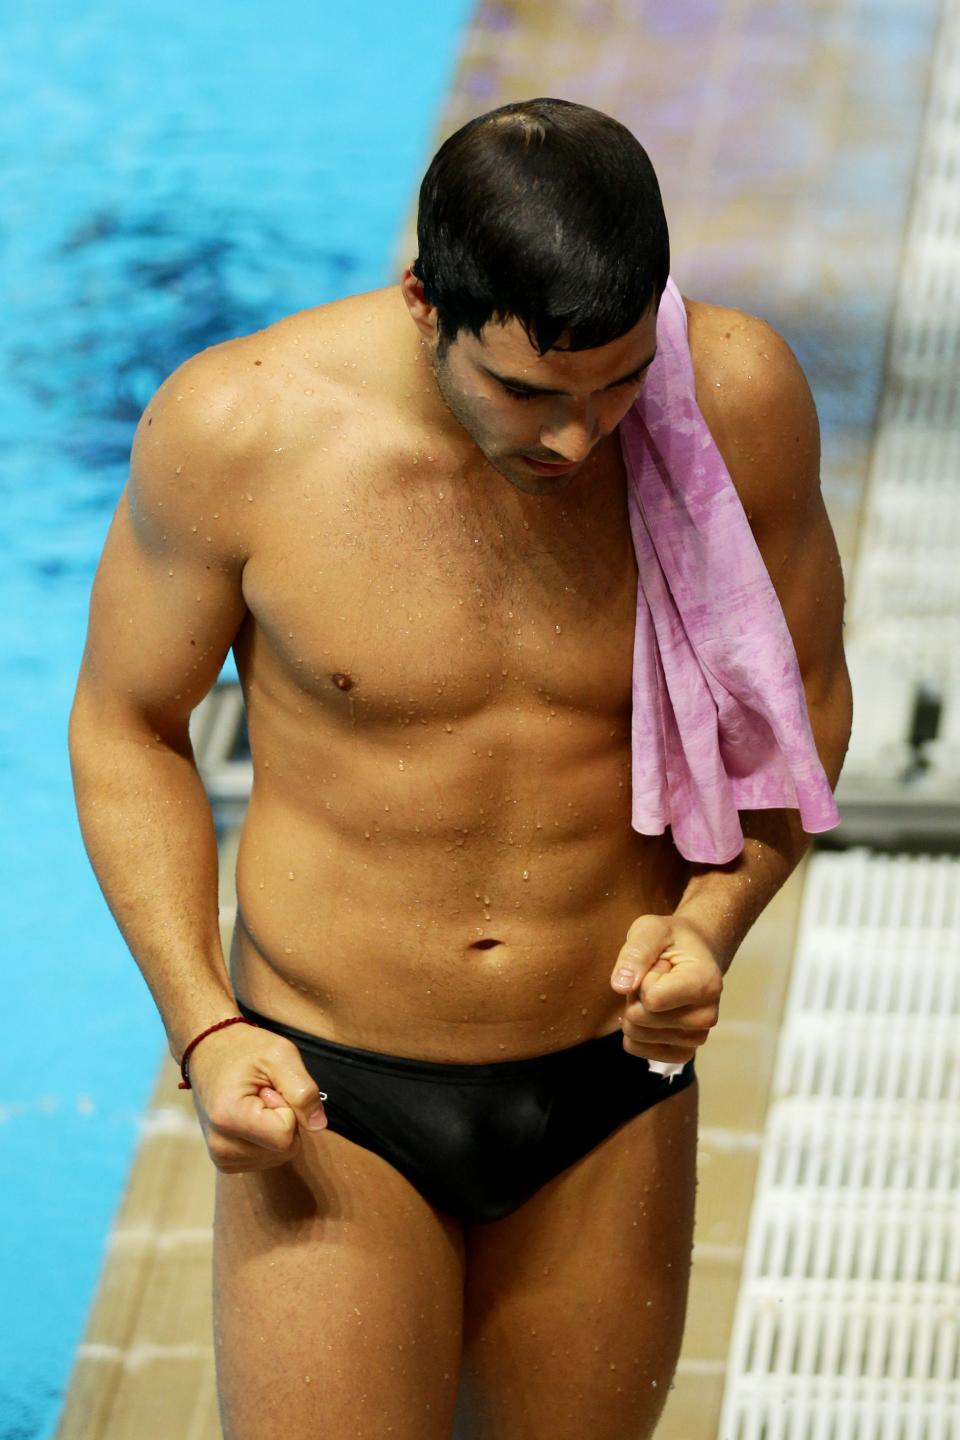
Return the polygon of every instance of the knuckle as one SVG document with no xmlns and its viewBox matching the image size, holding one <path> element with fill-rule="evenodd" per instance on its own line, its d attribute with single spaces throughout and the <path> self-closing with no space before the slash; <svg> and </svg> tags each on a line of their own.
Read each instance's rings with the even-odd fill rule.
<svg viewBox="0 0 960 1440">
<path fill-rule="evenodd" d="M 295 1106 L 301 1106 L 319 1098 L 319 1086 L 309 1077 L 298 1078 L 292 1077 L 285 1083 L 283 1093 L 288 1102 Z"/>
</svg>

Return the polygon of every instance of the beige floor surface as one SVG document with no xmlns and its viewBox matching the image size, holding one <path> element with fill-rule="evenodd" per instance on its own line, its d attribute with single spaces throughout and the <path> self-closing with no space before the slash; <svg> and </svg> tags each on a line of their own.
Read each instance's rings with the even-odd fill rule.
<svg viewBox="0 0 960 1440">
<path fill-rule="evenodd" d="M 438 141 L 471 115 L 509 100 L 547 93 L 594 104 L 622 118 L 646 144 L 661 177 L 672 232 L 675 276 L 686 294 L 752 309 L 807 345 L 803 358 L 815 390 L 842 399 L 825 430 L 824 488 L 848 574 L 855 543 L 930 54 L 918 47 L 897 71 L 897 93 L 870 83 L 877 41 L 876 7 L 840 0 L 802 5 L 744 0 L 672 6 L 686 13 L 687 29 L 670 26 L 665 5 L 581 0 L 559 5 L 500 0 L 478 6 L 437 136 Z M 187 1093 L 176 1090 L 176 1069 L 165 1055 L 128 1187 L 106 1250 L 101 1283 L 74 1366 L 57 1440 L 220 1440 L 213 1375 L 209 1281 L 213 1175 Z M 729 974 L 720 1025 L 698 1060 L 701 1088 L 698 1217 L 688 1324 L 681 1361 L 657 1440 L 716 1440 L 724 1367 L 803 883 L 801 866 L 754 927 Z M 852 206 L 824 203 L 842 169 L 870 164 L 880 146 L 886 157 L 884 185 Z M 228 846 L 222 858 L 224 916 L 232 915 L 232 861 Z M 408 224 L 397 256 L 416 253 Z M 855 316 L 843 310 L 850 294 L 859 297 Z"/>
</svg>

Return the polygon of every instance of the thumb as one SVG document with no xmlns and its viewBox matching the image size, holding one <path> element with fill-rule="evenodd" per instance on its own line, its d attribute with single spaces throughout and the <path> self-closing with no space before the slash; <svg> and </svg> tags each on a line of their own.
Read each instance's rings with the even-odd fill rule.
<svg viewBox="0 0 960 1440">
<path fill-rule="evenodd" d="M 667 942 L 668 930 L 666 917 L 652 915 L 641 917 L 631 925 L 626 942 L 619 953 L 610 982 L 613 989 L 621 993 L 628 993 L 637 989 L 650 969 L 655 966 Z"/>
<path fill-rule="evenodd" d="M 327 1120 L 322 1102 L 326 1097 L 321 1093 L 317 1084 L 304 1068 L 295 1063 L 275 1073 L 275 1086 L 262 1086 L 259 1094 L 268 1108 L 290 1107 L 296 1123 L 311 1130 L 326 1128 Z"/>
</svg>

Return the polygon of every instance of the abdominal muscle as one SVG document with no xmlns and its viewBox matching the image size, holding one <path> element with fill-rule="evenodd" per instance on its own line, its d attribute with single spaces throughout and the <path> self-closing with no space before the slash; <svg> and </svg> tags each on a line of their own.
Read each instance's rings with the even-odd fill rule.
<svg viewBox="0 0 960 1440">
<path fill-rule="evenodd" d="M 306 805 L 280 784 L 255 785 L 240 842 L 237 866 L 238 915 L 230 954 L 230 976 L 236 995 L 257 1012 L 344 1045 L 437 1061 L 471 1063 L 526 1057 L 558 1050 L 618 1029 L 625 1001 L 610 989 L 610 975 L 631 923 L 644 913 L 671 913 L 683 889 L 683 864 L 668 837 L 642 837 L 629 827 L 629 765 L 613 754 L 548 786 L 539 766 L 522 767 L 492 798 L 468 763 L 453 785 L 434 774 L 405 791 L 395 784 L 384 804 L 383 765 L 365 776 L 349 772 Z"/>
</svg>

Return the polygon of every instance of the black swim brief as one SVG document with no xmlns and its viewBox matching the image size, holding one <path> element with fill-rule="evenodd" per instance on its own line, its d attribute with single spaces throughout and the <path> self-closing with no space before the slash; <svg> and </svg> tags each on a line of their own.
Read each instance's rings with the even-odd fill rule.
<svg viewBox="0 0 960 1440">
<path fill-rule="evenodd" d="M 557 1051 L 532 1057 L 478 1064 L 441 1063 L 352 1048 L 310 1034 L 255 1012 L 238 999 L 238 1009 L 248 1019 L 295 1042 L 307 1070 L 327 1099 L 323 1102 L 331 1130 L 380 1155 L 404 1175 L 433 1206 L 466 1223 L 493 1221 L 515 1210 L 541 1186 L 591 1150 L 627 1120 L 696 1081 L 693 1059 L 671 1080 L 651 1073 L 646 1061 L 624 1051 L 622 1030 Z"/>
</svg>

